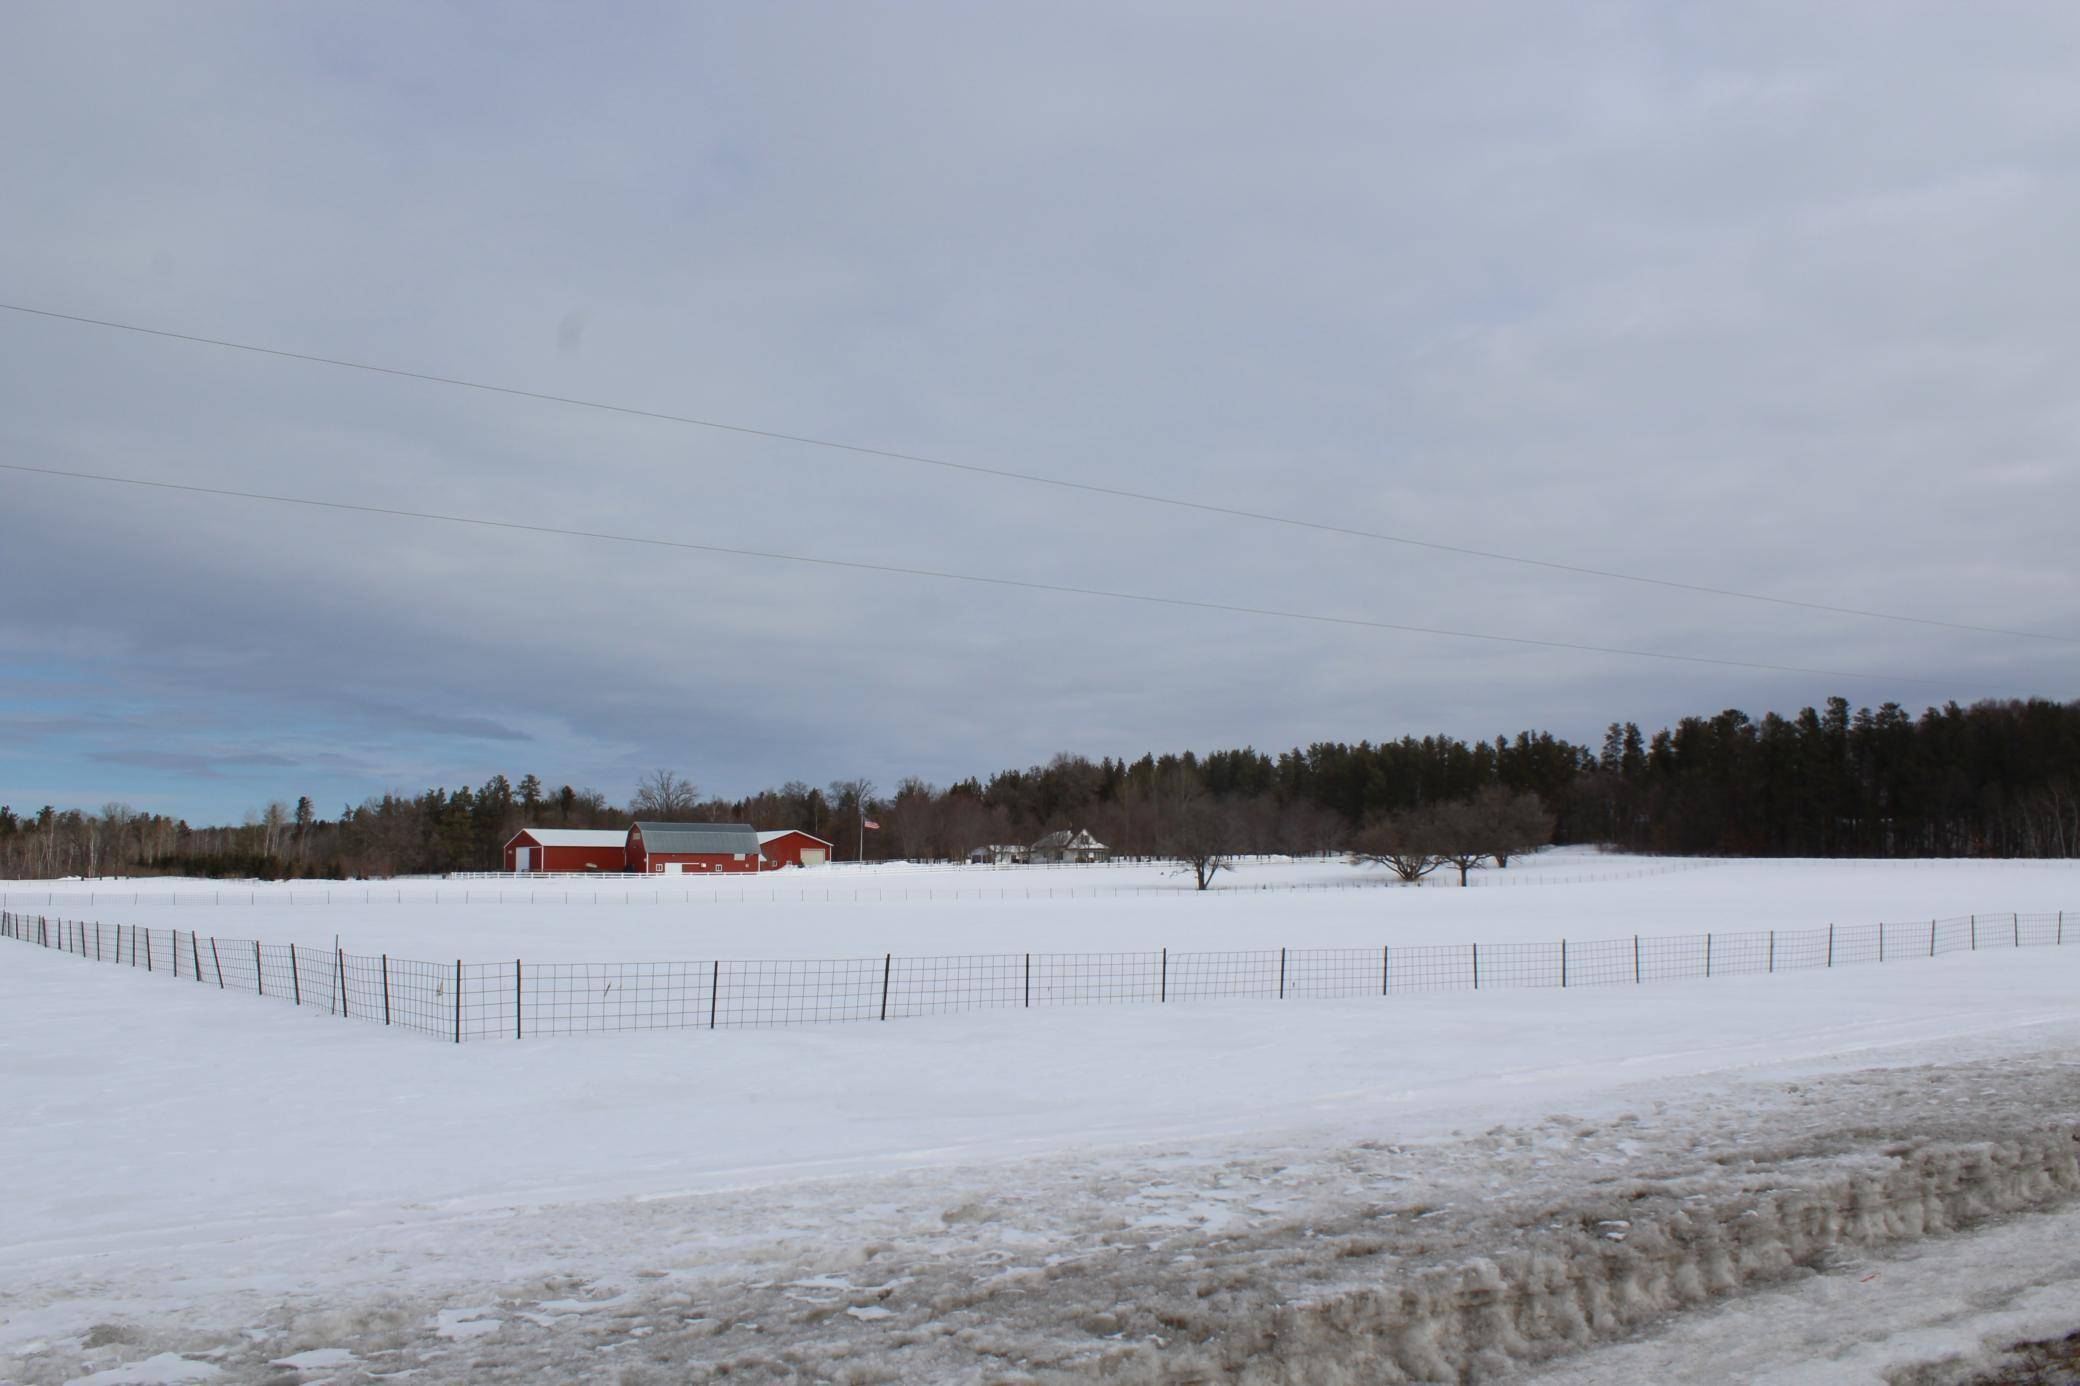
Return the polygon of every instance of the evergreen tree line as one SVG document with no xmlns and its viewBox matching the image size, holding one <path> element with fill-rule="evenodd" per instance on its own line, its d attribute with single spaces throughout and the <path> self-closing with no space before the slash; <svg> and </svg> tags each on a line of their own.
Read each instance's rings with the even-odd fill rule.
<svg viewBox="0 0 2080 1386">
<path fill-rule="evenodd" d="M 691 782 L 666 771 L 646 777 L 624 808 L 597 791 L 493 775 L 482 787 L 382 795 L 322 819 L 309 799 L 269 804 L 238 825 L 200 827 L 112 802 L 96 812 L 0 809 L 0 877 L 154 873 L 351 877 L 499 869 L 503 844 L 520 826 L 619 828 L 638 817 L 805 829 L 836 842 L 838 858 L 957 860 L 979 845 L 1030 843 L 1052 829 L 1085 827 L 1123 856 L 1366 851 L 1393 823 L 1496 790 L 1536 797 L 1558 843 L 1601 843 L 1654 854 L 2080 857 L 2080 702 L 2013 700 L 1929 708 L 1917 719 L 1890 702 L 1873 711 L 1835 698 L 1788 718 L 1729 710 L 1645 735 L 1634 723 L 1611 724 L 1599 747 L 1577 746 L 1540 731 L 1474 742 L 1439 736 L 1352 744 L 1325 742 L 1272 755 L 1250 749 L 1097 760 L 1064 752 L 1045 764 L 939 788 L 910 777 L 887 791 L 858 778 L 816 789 L 797 781 L 738 800 L 702 796 Z"/>
</svg>

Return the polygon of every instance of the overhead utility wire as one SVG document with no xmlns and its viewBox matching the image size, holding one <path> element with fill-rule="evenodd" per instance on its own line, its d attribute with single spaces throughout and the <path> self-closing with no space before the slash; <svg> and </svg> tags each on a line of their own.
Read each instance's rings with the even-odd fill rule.
<svg viewBox="0 0 2080 1386">
<path fill-rule="evenodd" d="M 1883 674 L 1840 671 L 1441 628 L 1002 577 L 641 536 L 241 490 L 0 462 L 3 471 L 254 501 L 661 548 L 901 576 L 959 582 L 1233 614 L 1579 652 L 1837 678 L 1935 685 L 1935 680 Z"/>
<path fill-rule="evenodd" d="M 994 467 L 466 379 L 66 313 L 0 301 L 0 310 L 238 351 L 773 440 L 988 477 L 1179 508 L 1223 516 L 1575 574 L 1826 613 L 2033 640 L 2080 644 L 2080 638 L 1888 613 L 1635 574 L 1439 542 L 1046 475 Z"/>
</svg>

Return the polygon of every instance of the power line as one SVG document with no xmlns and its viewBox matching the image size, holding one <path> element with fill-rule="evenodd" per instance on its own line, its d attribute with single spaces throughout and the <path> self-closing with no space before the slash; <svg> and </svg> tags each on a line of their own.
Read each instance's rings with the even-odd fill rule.
<svg viewBox="0 0 2080 1386">
<path fill-rule="evenodd" d="M 467 516 L 0 462 L 0 470 L 25 474 L 356 513 L 806 565 L 1285 620 L 1559 650 L 1844 679 L 1895 682 L 1937 687 L 1937 680 L 1894 675 L 1831 670 L 1405 624 L 1357 618 L 941 570 Z"/>
<path fill-rule="evenodd" d="M 993 478 L 1184 509 L 1192 511 L 1561 572 L 1831 614 L 2049 642 L 2080 644 L 2080 638 L 1882 612 L 1616 571 L 1446 543 L 1154 493 L 855 444 L 732 423 L 260 345 L 0 302 L 0 308 L 15 313 L 237 351 L 748 436 Z"/>
</svg>

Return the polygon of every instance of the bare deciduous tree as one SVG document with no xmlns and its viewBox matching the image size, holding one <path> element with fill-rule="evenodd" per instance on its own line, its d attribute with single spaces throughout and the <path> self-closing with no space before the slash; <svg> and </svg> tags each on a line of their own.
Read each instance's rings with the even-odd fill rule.
<svg viewBox="0 0 2080 1386">
<path fill-rule="evenodd" d="M 1468 800 L 1438 806 L 1431 815 L 1431 828 L 1434 833 L 1438 858 L 1458 870 L 1462 887 L 1467 886 L 1470 870 L 1484 863 L 1494 851 L 1497 840 L 1492 809 L 1480 800 Z"/>
<path fill-rule="evenodd" d="M 857 834 L 856 860 L 864 860 L 865 824 L 875 787 L 872 781 L 863 777 L 831 781 L 828 792 L 834 813 L 839 817 L 833 824 L 833 841 L 837 840 L 837 834 L 846 819 L 850 820 Z"/>
<path fill-rule="evenodd" d="M 1223 869 L 1231 870 L 1235 820 L 1227 807 L 1205 796 L 1197 796 L 1185 800 L 1176 806 L 1159 838 L 1160 850 L 1182 862 L 1192 870 L 1199 890 L 1207 890 L 1215 876 Z"/>
<path fill-rule="evenodd" d="M 1444 860 L 1438 849 L 1438 840 L 1431 814 L 1420 810 L 1409 810 L 1376 819 L 1354 837 L 1353 855 L 1356 859 L 1389 867 L 1403 882 L 1416 883 L 1442 865 Z"/>
<path fill-rule="evenodd" d="M 1490 786 L 1472 798 L 1438 806 L 1429 816 L 1436 854 L 1459 871 L 1461 887 L 1468 885 L 1470 871 L 1492 858 L 1499 867 L 1506 867 L 1509 858 L 1550 842 L 1554 822 L 1535 794 L 1513 792 L 1501 786 Z"/>
<path fill-rule="evenodd" d="M 662 821 L 683 821 L 695 816 L 698 803 L 698 790 L 692 781 L 681 777 L 670 770 L 659 768 L 640 780 L 630 806 L 630 814 L 639 819 Z"/>
<path fill-rule="evenodd" d="M 1475 802 L 1487 805 L 1493 820 L 1494 841 L 1490 850 L 1498 868 L 1506 868 L 1511 857 L 1531 852 L 1552 842 L 1556 819 L 1535 793 L 1512 793 L 1500 787 L 1491 787 L 1483 792 Z"/>
</svg>

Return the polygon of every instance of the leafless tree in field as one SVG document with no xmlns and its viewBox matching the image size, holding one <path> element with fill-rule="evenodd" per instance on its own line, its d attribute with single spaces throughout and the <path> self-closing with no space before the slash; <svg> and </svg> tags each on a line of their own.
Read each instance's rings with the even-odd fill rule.
<svg viewBox="0 0 2080 1386">
<path fill-rule="evenodd" d="M 1160 851 L 1184 863 L 1192 870 L 1199 890 L 1207 890 L 1215 876 L 1223 869 L 1233 870 L 1234 818 L 1228 807 L 1204 795 L 1184 800 L 1175 807 L 1159 839 Z"/>
<path fill-rule="evenodd" d="M 1469 871 L 1482 864 L 1493 854 L 1498 840 L 1496 816 L 1492 805 L 1476 799 L 1440 805 L 1431 814 L 1431 825 L 1440 859 L 1458 870 L 1462 887 L 1468 886 Z"/>
<path fill-rule="evenodd" d="M 1500 786 L 1491 786 L 1472 798 L 1438 806 L 1429 816 L 1436 854 L 1459 871 L 1461 887 L 1469 884 L 1469 872 L 1491 858 L 1503 868 L 1511 857 L 1534 849 L 1551 840 L 1553 821 L 1535 794 L 1513 792 Z"/>
<path fill-rule="evenodd" d="M 1510 857 L 1531 852 L 1552 842 L 1556 819 L 1535 793 L 1513 793 L 1498 786 L 1492 786 L 1475 799 L 1488 818 L 1494 837 L 1490 852 L 1499 868 L 1507 868 Z"/>
<path fill-rule="evenodd" d="M 1421 810 L 1409 810 L 1385 816 L 1367 825 L 1354 837 L 1353 854 L 1355 858 L 1388 867 L 1404 882 L 1414 884 L 1443 864 L 1432 814 Z"/>
</svg>

